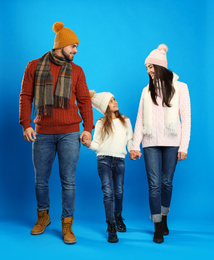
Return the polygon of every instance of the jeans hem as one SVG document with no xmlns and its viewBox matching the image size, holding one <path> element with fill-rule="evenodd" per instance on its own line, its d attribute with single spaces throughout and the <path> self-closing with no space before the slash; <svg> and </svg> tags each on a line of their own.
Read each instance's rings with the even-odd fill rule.
<svg viewBox="0 0 214 260">
<path fill-rule="evenodd" d="M 67 216 L 61 216 L 61 219 L 70 218 L 74 218 L 74 216 L 73 215 L 69 215 Z"/>
<path fill-rule="evenodd" d="M 162 214 L 151 214 L 151 221 L 155 223 L 157 222 L 161 222 L 162 220 Z"/>
<path fill-rule="evenodd" d="M 46 208 L 38 208 L 36 209 L 40 212 L 41 211 L 47 211 L 45 210 L 49 211 L 50 208 L 48 207 Z"/>
<path fill-rule="evenodd" d="M 106 218 L 106 223 L 109 223 L 116 224 L 116 221 L 114 220 L 107 220 Z"/>
<path fill-rule="evenodd" d="M 161 206 L 161 213 L 164 214 L 168 214 L 169 213 L 169 209 L 171 208 L 167 207 Z"/>
</svg>

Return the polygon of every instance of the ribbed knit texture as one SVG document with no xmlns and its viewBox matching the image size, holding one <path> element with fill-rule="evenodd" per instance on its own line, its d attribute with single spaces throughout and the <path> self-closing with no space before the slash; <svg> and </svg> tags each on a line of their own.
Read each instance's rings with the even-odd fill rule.
<svg viewBox="0 0 214 260">
<path fill-rule="evenodd" d="M 96 123 L 95 130 L 92 143 L 90 149 L 96 152 L 98 156 L 101 155 L 125 158 L 126 153 L 127 155 L 126 146 L 127 146 L 129 152 L 132 144 L 133 132 L 130 120 L 127 117 L 125 120 L 126 124 L 125 128 L 119 119 L 113 119 L 113 121 L 112 125 L 114 133 L 109 136 L 108 138 L 106 135 L 104 141 L 101 140 L 101 131 L 102 121 L 100 120 Z"/>
<path fill-rule="evenodd" d="M 159 96 L 157 99 L 158 107 L 153 102 L 152 107 L 152 124 L 153 136 L 143 135 L 143 116 L 144 98 L 144 94 L 147 88 L 144 88 L 141 96 L 135 128 L 134 133 L 133 141 L 132 145 L 131 150 L 136 150 L 140 151 L 140 143 L 142 142 L 142 147 L 161 146 L 179 146 L 179 152 L 187 153 L 190 137 L 190 126 L 191 122 L 190 113 L 190 101 L 188 88 L 186 84 L 181 82 L 177 82 L 179 89 L 179 114 L 181 122 L 179 121 L 178 131 L 178 135 L 173 135 L 164 131 L 165 130 L 164 117 L 165 116 L 164 109 L 165 109 L 162 105 L 162 100 Z"/>
<path fill-rule="evenodd" d="M 92 109 L 91 100 L 84 73 L 81 67 L 71 62 L 72 68 L 72 91 L 70 101 L 70 108 L 66 109 L 58 108 L 54 107 L 54 114 L 49 116 L 39 116 L 38 114 L 34 121 L 36 125 L 35 131 L 42 134 L 60 134 L 79 131 L 79 123 L 83 120 L 84 121 L 83 126 L 85 131 L 92 132 L 93 124 L 93 114 Z M 22 83 L 22 87 L 20 95 L 20 114 L 19 123 L 23 126 L 23 130 L 31 126 L 31 114 L 33 98 L 34 88 L 34 75 L 39 58 L 28 63 L 27 67 L 26 67 Z M 54 64 L 50 61 L 51 72 L 53 79 L 53 94 L 55 90 L 58 77 L 61 67 Z M 78 113 L 78 109 L 80 110 L 81 118 Z M 75 104 L 75 100 L 77 100 L 77 105 Z"/>
</svg>

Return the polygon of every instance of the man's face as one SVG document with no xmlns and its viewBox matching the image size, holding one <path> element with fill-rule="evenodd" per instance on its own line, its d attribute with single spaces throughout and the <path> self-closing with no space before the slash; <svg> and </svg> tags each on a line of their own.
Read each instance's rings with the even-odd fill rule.
<svg viewBox="0 0 214 260">
<path fill-rule="evenodd" d="M 67 60 L 72 61 L 74 57 L 74 55 L 78 52 L 77 50 L 78 44 L 73 44 L 68 46 L 67 46 L 63 48 L 62 49 L 62 53 L 63 55 Z"/>
</svg>

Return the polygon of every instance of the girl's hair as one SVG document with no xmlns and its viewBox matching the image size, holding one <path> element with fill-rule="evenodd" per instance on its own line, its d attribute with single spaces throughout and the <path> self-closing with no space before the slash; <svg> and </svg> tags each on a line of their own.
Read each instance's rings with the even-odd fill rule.
<svg viewBox="0 0 214 260">
<path fill-rule="evenodd" d="M 101 140 L 103 141 L 107 133 L 108 137 L 112 132 L 113 134 L 112 121 L 112 113 L 109 106 L 108 106 L 104 115 L 105 116 L 101 118 L 102 122 L 101 131 Z M 124 116 L 121 115 L 119 111 L 115 111 L 117 112 L 114 112 L 116 116 L 116 118 L 118 118 L 125 127 L 125 120 Z"/>
<path fill-rule="evenodd" d="M 171 107 L 170 102 L 175 92 L 175 90 L 172 84 L 173 76 L 173 72 L 169 70 L 164 67 L 156 65 L 153 65 L 155 70 L 155 75 L 154 80 L 152 79 L 150 75 L 149 76 L 150 79 L 149 84 L 149 88 L 151 95 L 152 100 L 155 105 L 159 105 L 158 104 L 156 100 L 159 91 L 158 88 L 156 87 L 160 87 L 159 89 L 160 89 L 162 96 L 162 105 L 164 106 Z"/>
</svg>

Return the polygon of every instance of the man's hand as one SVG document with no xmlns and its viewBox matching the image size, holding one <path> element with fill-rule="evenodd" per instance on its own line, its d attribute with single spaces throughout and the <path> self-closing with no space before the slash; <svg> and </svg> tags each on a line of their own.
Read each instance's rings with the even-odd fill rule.
<svg viewBox="0 0 214 260">
<path fill-rule="evenodd" d="M 131 150 L 129 154 L 131 160 L 136 160 L 138 157 L 140 159 L 142 155 L 143 154 L 139 151 L 133 150 Z"/>
<path fill-rule="evenodd" d="M 187 158 L 187 154 L 183 152 L 178 152 L 178 161 L 181 161 L 186 159 Z"/>
<path fill-rule="evenodd" d="M 24 138 L 26 141 L 31 142 L 35 142 L 36 136 L 34 131 L 32 127 L 28 127 L 30 128 L 25 129 L 24 133 L 23 131 Z"/>
<path fill-rule="evenodd" d="M 83 131 L 80 136 L 80 139 L 83 145 L 87 146 L 89 149 L 91 142 L 91 133 L 87 131 Z"/>
</svg>

